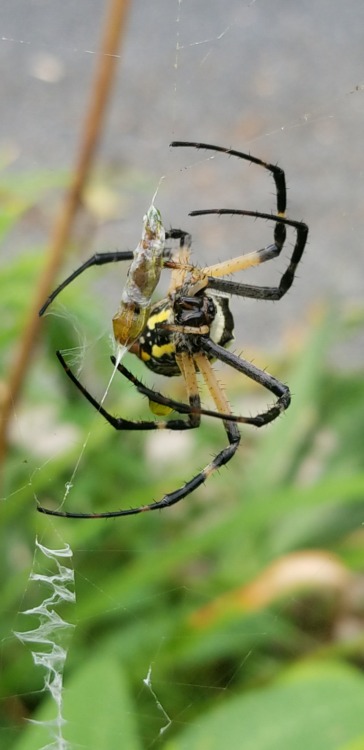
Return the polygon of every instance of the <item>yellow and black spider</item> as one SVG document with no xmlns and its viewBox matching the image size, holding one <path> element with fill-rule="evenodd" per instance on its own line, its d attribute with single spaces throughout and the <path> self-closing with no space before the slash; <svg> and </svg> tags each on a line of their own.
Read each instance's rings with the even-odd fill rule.
<svg viewBox="0 0 364 750">
<path fill-rule="evenodd" d="M 40 513 L 71 518 L 106 518 L 131 515 L 172 506 L 194 491 L 217 469 L 231 460 L 241 442 L 238 424 L 243 423 L 260 427 L 276 419 L 290 404 L 290 392 L 288 386 L 225 348 L 233 338 L 234 321 L 229 306 L 229 295 L 277 301 L 290 289 L 307 241 L 308 228 L 305 223 L 286 218 L 286 185 L 283 169 L 258 158 L 232 149 L 201 143 L 174 141 L 171 147 L 189 147 L 224 153 L 260 166 L 272 173 L 276 189 L 276 214 L 245 210 L 226 209 L 194 210 L 189 215 L 224 214 L 245 216 L 274 222 L 274 235 L 272 244 L 236 258 L 202 268 L 190 264 L 191 237 L 187 232 L 175 229 L 165 232 L 157 209 L 151 206 L 145 219 L 142 239 L 135 252 L 113 252 L 94 255 L 74 272 L 51 294 L 40 311 L 41 316 L 55 297 L 78 276 L 90 267 L 128 260 L 132 261 L 120 309 L 113 320 L 115 337 L 118 343 L 140 358 L 151 371 L 168 376 L 182 375 L 188 398 L 188 404 L 175 401 L 146 386 L 111 356 L 111 360 L 119 372 L 131 382 L 142 395 L 148 397 L 153 412 L 164 416 L 173 411 L 186 417 L 151 421 L 131 421 L 112 415 L 97 402 L 71 371 L 59 350 L 57 356 L 67 375 L 90 403 L 116 430 L 152 430 L 157 429 L 184 430 L 199 427 L 202 414 L 222 420 L 229 444 L 220 451 L 206 467 L 181 487 L 167 494 L 160 500 L 144 506 L 99 513 L 66 512 L 37 506 Z M 252 417 L 233 415 L 221 383 L 217 379 L 211 364 L 212 360 L 219 360 L 255 381 L 274 394 L 276 402 L 264 412 Z M 295 229 L 296 239 L 288 265 L 277 286 L 258 286 L 221 278 L 263 263 L 280 255 L 285 241 L 287 225 Z M 152 305 L 151 296 L 157 285 L 162 267 L 172 269 L 171 282 L 166 298 Z M 202 374 L 217 411 L 203 409 L 201 405 L 197 380 L 197 372 Z M 176 257 L 165 245 L 165 239 L 180 239 L 180 250 Z"/>
</svg>

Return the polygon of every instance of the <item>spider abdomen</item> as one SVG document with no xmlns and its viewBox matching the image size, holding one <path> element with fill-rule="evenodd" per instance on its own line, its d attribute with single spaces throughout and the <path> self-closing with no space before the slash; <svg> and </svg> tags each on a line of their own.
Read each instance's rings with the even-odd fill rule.
<svg viewBox="0 0 364 750">
<path fill-rule="evenodd" d="M 192 298 L 179 293 L 173 302 L 168 298 L 156 303 L 153 307 L 145 328 L 137 343 L 130 350 L 140 358 L 151 371 L 169 377 L 181 375 L 176 359 L 176 353 L 187 352 L 191 354 L 201 351 L 201 333 L 197 331 L 201 328 L 208 328 L 206 335 L 216 343 L 225 347 L 233 340 L 234 321 L 229 306 L 229 301 L 227 297 L 216 293 L 208 293 L 204 291 Z M 177 326 L 181 329 L 177 331 L 168 328 Z M 190 330 L 196 327 L 196 335 Z M 188 333 L 182 330 L 188 327 Z"/>
<path fill-rule="evenodd" d="M 174 318 L 173 309 L 169 300 L 166 298 L 153 306 L 145 328 L 138 341 L 131 349 L 145 364 L 153 372 L 167 376 L 174 376 L 180 374 L 175 355 L 176 351 L 173 335 L 165 326 L 174 324 Z"/>
</svg>

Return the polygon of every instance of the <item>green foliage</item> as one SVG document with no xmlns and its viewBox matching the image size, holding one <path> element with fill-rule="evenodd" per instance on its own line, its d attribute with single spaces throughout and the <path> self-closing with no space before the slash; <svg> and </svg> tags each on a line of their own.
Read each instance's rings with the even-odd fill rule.
<svg viewBox="0 0 364 750">
<path fill-rule="evenodd" d="M 30 750 L 48 742 L 38 726 L 21 724 L 24 716 L 42 721 L 54 717 L 54 706 L 43 691 L 41 669 L 34 666 L 27 650 L 11 633 L 29 627 L 18 613 L 38 600 L 28 579 L 33 563 L 35 534 L 45 545 L 56 548 L 69 542 L 74 554 L 77 603 L 64 605 L 61 616 L 77 625 L 67 659 L 63 713 L 68 722 L 63 732 L 73 746 L 111 750 L 116 747 L 141 748 L 156 742 L 169 749 L 239 747 L 261 750 L 279 748 L 353 750 L 364 746 L 362 647 L 363 604 L 360 597 L 360 576 L 364 561 L 363 527 L 364 507 L 364 384 L 361 372 L 332 362 L 331 349 L 359 332 L 363 322 L 327 313 L 313 323 L 284 362 L 269 362 L 269 369 L 290 384 L 294 398 L 288 413 L 261 432 L 245 427 L 240 452 L 226 470 L 172 510 L 113 521 L 53 519 L 36 514 L 36 500 L 55 507 L 64 498 L 66 482 L 73 485 L 65 501 L 68 509 L 97 511 L 152 502 L 200 469 L 224 443 L 223 429 L 217 420 L 207 420 L 168 462 L 163 453 L 149 457 L 159 435 L 114 433 L 71 386 L 54 357 L 55 348 L 67 349 L 69 360 L 95 395 L 102 396 L 111 373 L 108 336 L 94 342 L 94 332 L 108 326 L 93 304 L 90 310 L 90 278 L 69 289 L 62 299 L 62 314 L 49 314 L 43 324 L 42 346 L 36 353 L 21 405 L 17 406 L 0 510 L 2 626 L 2 739 L 8 750 Z M 3 378 L 22 332 L 31 294 L 43 263 L 42 252 L 30 250 L 5 266 L 1 338 Z M 115 380 L 106 406 L 111 410 L 134 418 L 147 413 L 146 406 L 122 379 Z M 256 399 L 263 396 L 254 384 L 223 374 L 229 393 L 241 412 L 254 411 Z M 3 221 L 7 232 L 22 213 L 13 211 Z M 315 560 L 318 575 L 307 575 L 306 562 Z M 293 574 L 297 567 L 305 573 L 303 579 Z M 131 358 L 134 370 L 148 377 Z M 157 383 L 163 389 L 173 388 L 173 383 Z M 259 360 L 266 363 L 269 357 L 259 352 Z"/>
<path fill-rule="evenodd" d="M 176 739 L 166 743 L 167 750 L 198 750 L 202 748 L 210 750 L 220 750 L 223 746 L 236 747 L 238 742 L 245 750 L 279 750 L 283 747 L 304 750 L 308 747 L 312 750 L 333 750 L 347 748 L 347 742 L 353 738 L 359 738 L 364 743 L 364 717 L 361 708 L 362 679 L 351 669 L 331 669 L 326 666 L 314 669 L 308 677 L 301 669 L 293 682 L 288 678 L 283 683 L 279 681 L 264 690 L 253 690 L 248 694 L 237 696 L 203 717 L 198 723 L 192 725 Z"/>
</svg>

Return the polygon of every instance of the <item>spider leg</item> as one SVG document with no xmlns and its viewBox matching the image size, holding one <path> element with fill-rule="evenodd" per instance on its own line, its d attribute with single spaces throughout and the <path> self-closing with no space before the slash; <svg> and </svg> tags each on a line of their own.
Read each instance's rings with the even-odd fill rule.
<svg viewBox="0 0 364 750">
<path fill-rule="evenodd" d="M 234 422 L 224 421 L 224 426 L 228 437 L 229 445 L 220 451 L 217 455 L 203 470 L 177 490 L 167 494 L 160 500 L 144 506 L 108 512 L 94 514 L 66 512 L 57 510 L 48 509 L 41 506 L 37 507 L 38 511 L 44 514 L 61 517 L 86 519 L 84 518 L 111 518 L 134 515 L 155 510 L 160 510 L 171 506 L 183 499 L 204 483 L 209 476 L 219 468 L 228 463 L 236 452 L 240 441 L 240 431 Z M 205 380 L 218 410 L 231 412 L 230 407 L 224 392 L 217 381 L 210 364 L 204 354 L 198 354 L 193 357 Z M 182 373 L 186 379 L 186 386 L 189 391 L 190 399 L 194 405 L 193 409 L 198 408 L 200 401 L 198 393 L 197 381 L 195 369 L 191 356 L 187 354 L 178 355 Z M 82 387 L 81 390 L 88 399 L 88 395 Z M 195 418 L 199 418 L 199 414 L 194 414 Z M 94 400 L 90 401 L 94 405 Z M 71 379 L 76 382 L 72 376 Z"/>
<path fill-rule="evenodd" d="M 234 422 L 238 424 L 249 424 L 257 427 L 261 427 L 277 418 L 281 413 L 287 409 L 290 403 L 290 392 L 288 387 L 265 371 L 256 367 L 251 363 L 235 355 L 224 348 L 216 344 L 209 338 L 201 337 L 201 347 L 205 352 L 222 361 L 260 384 L 272 392 L 278 399 L 276 404 L 267 411 L 252 417 L 232 414 L 230 407 L 224 408 L 226 404 L 220 404 L 217 411 L 202 408 L 199 400 L 193 402 L 190 394 L 190 404 L 176 401 L 146 386 L 121 364 L 118 365 L 118 371 L 132 383 L 141 394 L 147 397 L 151 401 L 162 405 L 179 413 L 213 417 L 228 422 Z M 209 385 L 206 379 L 206 366 L 203 374 L 197 354 L 193 354 L 194 358 L 211 392 Z M 216 394 L 211 394 L 216 405 L 217 399 Z M 116 361 L 115 357 L 110 357 L 114 365 Z M 213 372 L 209 361 L 207 368 Z M 203 354 L 203 363 L 208 358 Z M 184 372 L 184 377 L 187 385 L 187 378 Z M 171 425 L 170 421 L 167 426 Z"/>
<path fill-rule="evenodd" d="M 180 239 L 180 246 L 185 246 L 190 247 L 192 239 L 190 233 L 183 230 L 171 228 L 170 230 L 165 230 L 165 239 Z"/>
<path fill-rule="evenodd" d="M 260 427 L 276 419 L 290 405 L 290 393 L 288 387 L 267 373 L 224 349 L 207 338 L 201 336 L 201 348 L 204 353 L 197 353 L 192 356 L 204 379 L 216 406 L 217 412 L 201 409 L 194 364 L 189 354 L 177 355 L 179 364 L 189 396 L 189 406 L 166 398 L 145 386 L 122 366 L 118 367 L 119 371 L 135 384 L 138 390 L 156 401 L 189 415 L 189 421 L 173 420 L 166 422 L 133 422 L 112 416 L 94 399 L 68 368 L 61 354 L 57 352 L 58 358 L 70 378 L 85 397 L 115 429 L 186 429 L 198 426 L 201 414 L 219 417 L 223 422 L 229 445 L 221 450 L 206 467 L 181 487 L 165 496 L 160 500 L 145 506 L 95 514 L 66 512 L 37 506 L 38 511 L 44 514 L 61 517 L 80 518 L 108 518 L 133 515 L 154 510 L 160 510 L 175 504 L 201 486 L 212 473 L 229 462 L 235 453 L 240 442 L 240 432 L 237 423 L 244 422 Z M 277 396 L 277 402 L 270 408 L 254 417 L 241 417 L 233 415 L 225 394 L 217 380 L 211 365 L 206 355 L 211 355 L 231 366 L 262 385 Z"/>
<path fill-rule="evenodd" d="M 204 143 L 200 143 L 179 141 L 173 141 L 169 147 L 191 147 L 200 150 L 200 149 L 223 153 L 242 159 L 262 167 L 271 173 L 274 179 L 276 188 L 277 213 L 284 214 L 286 207 L 287 198 L 286 193 L 286 184 L 284 171 L 277 165 L 271 164 L 249 154 L 232 149 L 226 148 Z"/>
<path fill-rule="evenodd" d="M 233 457 L 239 445 L 241 437 L 239 429 L 234 421 L 232 422 L 223 420 L 224 427 L 227 435 L 229 444 L 218 453 L 209 464 L 190 480 L 181 487 L 174 491 L 165 495 L 161 500 L 148 505 L 133 509 L 123 513 L 123 515 L 129 515 L 156 510 L 161 510 L 171 506 L 179 502 L 194 491 L 206 481 L 208 477 L 222 466 L 227 464 Z M 217 380 L 210 363 L 205 355 L 196 353 L 192 356 L 205 381 L 218 411 L 231 414 L 230 406 L 223 390 Z M 197 392 L 197 381 L 195 387 Z"/>
<path fill-rule="evenodd" d="M 96 266 L 101 266 L 113 263 L 133 260 L 134 255 L 134 251 L 111 251 L 113 252 L 95 253 L 74 271 L 62 282 L 55 289 L 49 296 L 39 311 L 39 316 L 42 317 L 49 306 L 57 296 L 79 276 L 89 268 Z M 172 229 L 165 233 L 166 239 L 179 239 L 181 244 L 185 244 L 190 245 L 191 241 L 189 233 L 179 229 Z M 169 248 L 165 248 L 164 254 L 168 262 L 171 252 Z"/>
<path fill-rule="evenodd" d="M 48 307 L 52 302 L 60 293 L 65 288 L 69 285 L 80 275 L 89 268 L 95 266 L 100 266 L 115 262 L 126 261 L 131 261 L 133 258 L 133 251 L 127 251 L 123 252 L 119 251 L 113 251 L 115 252 L 97 253 L 92 256 L 80 266 L 62 282 L 59 285 L 49 296 L 39 311 L 39 316 L 43 315 Z"/>
<path fill-rule="evenodd" d="M 199 402 L 195 403 L 195 399 L 191 400 L 189 405 L 180 404 L 180 412 L 188 415 L 188 421 L 177 419 L 167 421 L 143 420 L 135 421 L 127 420 L 121 417 L 116 417 L 108 412 L 90 393 L 75 375 L 69 367 L 60 351 L 56 351 L 56 355 L 67 375 L 73 383 L 95 410 L 98 411 L 113 428 L 118 431 L 126 430 L 139 431 L 159 429 L 183 430 L 193 428 L 199 426 L 200 418 L 200 413 Z M 168 399 L 150 389 L 143 388 L 143 384 L 125 368 L 119 364 L 118 369 L 124 375 L 134 384 L 141 393 L 148 390 L 148 397 L 156 402 L 168 406 Z M 116 361 L 114 357 L 110 357 L 115 366 Z"/>
<path fill-rule="evenodd" d="M 175 293 L 184 283 L 187 272 L 192 270 L 192 266 L 190 264 L 190 258 L 192 239 L 191 235 L 181 230 L 170 230 L 170 235 L 172 239 L 180 239 L 179 249 L 170 260 L 165 261 L 164 266 L 172 270 L 168 290 L 168 295 L 172 297 Z"/>
<path fill-rule="evenodd" d="M 229 444 L 218 453 L 209 464 L 206 465 L 197 475 L 173 492 L 166 494 L 161 500 L 140 508 L 133 509 L 127 513 L 132 514 L 155 510 L 160 510 L 171 506 L 179 502 L 194 491 L 206 481 L 208 477 L 222 466 L 227 464 L 233 457 L 239 445 L 241 437 L 239 429 L 234 421 L 223 420 L 225 431 L 227 435 Z M 192 356 L 204 379 L 216 406 L 218 412 L 225 412 L 230 415 L 231 411 L 229 403 L 223 390 L 217 380 L 210 363 L 205 355 L 196 353 Z"/>
<path fill-rule="evenodd" d="M 288 266 L 282 276 L 278 286 L 266 287 L 239 283 L 224 279 L 218 277 L 256 266 L 279 255 L 283 247 L 285 236 L 281 236 L 279 231 L 275 233 L 275 239 L 274 243 L 257 251 L 240 256 L 232 260 L 223 262 L 203 269 L 209 278 L 208 286 L 219 291 L 235 295 L 270 300 L 278 300 L 286 294 L 293 282 L 297 267 L 302 257 L 307 240 L 308 228 L 304 222 L 292 220 L 271 214 L 258 212 L 234 209 L 211 209 L 193 211 L 189 214 L 193 216 L 210 214 L 225 215 L 239 215 L 276 221 L 276 230 L 285 225 L 293 227 L 296 232 L 296 240 Z"/>
<path fill-rule="evenodd" d="M 189 398 L 189 404 L 183 403 L 170 398 L 147 386 L 125 367 L 120 362 L 117 366 L 117 370 L 127 379 L 131 382 L 140 394 L 147 397 L 150 402 L 164 406 L 169 410 L 188 415 L 192 424 L 182 422 L 184 429 L 191 427 L 198 427 L 200 423 L 200 417 L 204 412 L 201 408 L 200 398 L 198 392 L 195 373 L 191 371 L 191 362 L 187 360 L 186 356 L 177 354 L 176 358 L 185 382 L 186 388 Z M 167 429 L 180 429 L 181 420 L 171 420 L 161 424 L 166 426 Z M 116 360 L 114 356 L 111 356 L 111 362 L 116 366 Z M 154 422 L 152 424 L 158 425 L 158 423 Z"/>
<path fill-rule="evenodd" d="M 232 149 L 204 143 L 175 141 L 170 144 L 171 147 L 189 147 L 228 154 L 262 167 L 271 173 L 275 182 L 276 194 L 276 211 L 278 215 L 275 219 L 276 222 L 274 230 L 274 245 L 260 251 L 260 257 L 258 263 L 268 260 L 276 254 L 279 254 L 285 242 L 286 236 L 286 227 L 287 221 L 284 220 L 287 201 L 286 183 L 284 170 L 277 165 L 272 164 L 246 153 Z M 221 273 L 217 273 L 217 266 L 214 266 L 207 270 L 207 274 L 214 277 L 230 273 L 229 271 Z M 192 211 L 190 215 L 199 215 L 207 213 L 216 213 L 216 211 Z M 254 261 L 256 257 L 254 253 L 250 254 L 251 265 L 257 265 Z M 240 213 L 237 211 L 227 211 L 223 210 L 217 213 Z M 258 216 L 252 212 L 240 212 L 246 215 L 255 215 L 258 219 Z M 221 289 L 216 285 L 215 289 Z M 250 267 L 249 266 L 242 266 L 242 268 Z"/>
<path fill-rule="evenodd" d="M 147 397 L 150 402 L 159 404 L 179 413 L 184 414 L 194 414 L 199 416 L 207 416 L 231 422 L 251 424 L 256 425 L 255 417 L 246 417 L 232 414 L 230 410 L 227 412 L 214 411 L 201 407 L 200 401 L 194 403 L 191 398 L 189 404 L 177 401 L 160 393 L 150 388 L 141 381 L 123 365 L 120 363 L 117 367 L 118 371 L 132 383 L 141 395 Z M 111 361 L 115 366 L 116 362 L 115 357 L 111 357 Z M 167 422 L 167 427 L 170 427 L 171 422 Z M 179 429 L 179 427 L 173 428 L 170 429 Z M 197 355 L 194 355 L 195 360 Z"/>
<path fill-rule="evenodd" d="M 259 218 L 271 218 L 276 222 L 274 232 L 274 243 L 254 253 L 250 253 L 235 260 L 235 268 L 233 268 L 234 261 L 219 264 L 203 269 L 207 275 L 214 278 L 257 265 L 279 255 L 286 239 L 286 226 L 293 226 L 297 232 L 297 239 L 288 268 L 283 274 L 279 285 L 275 287 L 263 287 L 256 285 L 239 284 L 225 280 L 217 280 L 213 282 L 209 278 L 209 286 L 217 290 L 241 296 L 272 300 L 278 300 L 286 293 L 292 284 L 297 266 L 301 258 L 307 240 L 308 228 L 303 222 L 294 222 L 285 218 L 287 198 L 285 175 L 280 167 L 246 153 L 205 143 L 174 141 L 169 146 L 174 147 L 189 147 L 228 154 L 262 167 L 271 173 L 275 182 L 276 192 L 276 216 L 246 211 L 220 209 L 197 211 L 192 211 L 190 215 L 194 216 L 212 213 L 223 214 L 234 214 L 252 216 Z M 232 264 L 229 271 L 228 264 Z M 241 261 L 239 267 L 237 261 Z"/>
<path fill-rule="evenodd" d="M 38 506 L 38 511 L 44 514 L 60 517 L 77 518 L 107 518 L 134 515 L 144 512 L 161 509 L 172 506 L 194 491 L 216 470 L 230 461 L 236 451 L 240 441 L 240 432 L 235 422 L 224 421 L 224 426 L 228 437 L 229 443 L 203 470 L 177 490 L 167 494 L 160 500 L 145 506 L 96 514 L 78 513 L 68 512 L 50 509 Z M 189 394 L 190 404 L 188 408 L 192 410 L 190 427 L 198 426 L 200 418 L 200 401 L 194 362 L 191 356 L 186 354 L 177 355 L 182 374 L 185 379 L 187 390 Z M 209 362 L 204 354 L 196 354 L 194 359 L 206 382 L 218 410 L 232 413 L 225 395 L 217 381 Z M 67 374 L 91 404 L 117 429 L 129 428 L 133 423 L 113 417 L 106 412 L 93 398 L 68 368 L 61 354 L 57 352 L 58 357 Z M 144 423 L 144 430 L 149 423 Z M 123 366 L 120 371 L 125 374 Z"/>
<path fill-rule="evenodd" d="M 210 338 L 201 337 L 201 349 L 208 355 L 220 360 L 248 377 L 258 383 L 271 392 L 277 397 L 276 403 L 265 411 L 253 417 L 244 417 L 234 416 L 234 421 L 238 423 L 242 422 L 253 425 L 257 427 L 261 427 L 276 419 L 279 415 L 289 407 L 291 400 L 290 390 L 287 385 L 282 383 L 267 372 L 260 369 L 251 363 L 228 351 L 214 342 Z"/>
<path fill-rule="evenodd" d="M 179 405 L 186 406 L 187 421 L 174 419 L 169 421 L 145 421 L 133 422 L 119 417 L 115 417 L 105 410 L 93 397 L 70 370 L 61 353 L 57 351 L 57 356 L 67 375 L 93 407 L 117 430 L 138 430 L 161 429 L 183 430 L 198 427 L 200 423 L 200 401 L 195 370 L 192 359 L 188 355 L 178 358 L 182 374 L 185 379 L 186 387 L 189 397 L 189 405 Z M 150 506 L 142 506 L 138 508 L 93 514 L 54 510 L 38 505 L 37 509 L 41 514 L 71 518 L 105 518 L 136 514 L 146 510 L 157 509 L 158 503 Z M 129 380 L 137 385 L 143 385 L 124 368 L 120 368 L 123 375 L 127 374 Z M 196 485 L 192 485 L 185 494 L 193 491 Z M 180 491 L 176 493 L 171 493 L 171 497 L 177 496 Z M 179 501 L 175 498 L 171 504 Z M 165 495 L 164 501 L 169 496 Z"/>
</svg>

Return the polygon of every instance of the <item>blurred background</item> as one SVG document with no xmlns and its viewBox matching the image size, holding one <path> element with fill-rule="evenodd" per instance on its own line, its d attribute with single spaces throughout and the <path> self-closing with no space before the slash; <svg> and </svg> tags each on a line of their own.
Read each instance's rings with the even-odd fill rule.
<svg viewBox="0 0 364 750">
<path fill-rule="evenodd" d="M 192 232 L 194 262 L 204 265 L 259 248 L 271 241 L 273 229 L 268 223 L 233 217 L 188 217 L 191 209 L 237 208 L 275 212 L 274 181 L 263 169 L 226 156 L 169 147 L 171 140 L 202 141 L 245 151 L 284 168 L 288 187 L 288 216 L 309 224 L 309 241 L 292 290 L 278 303 L 238 299 L 231 301 L 236 323 L 234 350 L 290 385 L 294 401 L 286 415 L 261 431 L 244 428 L 239 453 L 226 469 L 177 506 L 165 512 L 111 521 L 77 521 L 46 518 L 36 513 L 36 502 L 73 511 L 96 512 L 150 503 L 197 473 L 226 443 L 222 425 L 206 418 L 198 432 L 117 435 L 70 384 L 53 354 L 58 348 L 96 398 L 102 398 L 111 375 L 111 318 L 117 308 L 125 275 L 124 267 L 91 269 L 66 290 L 48 311 L 34 344 L 20 399 L 14 404 L 1 492 L 2 679 L 1 736 L 5 747 L 28 750 L 47 743 L 47 731 L 24 720 L 53 718 L 56 710 L 43 687 L 44 674 L 12 632 L 31 628 L 33 619 L 20 614 L 48 597 L 47 584 L 29 579 L 34 570 L 50 575 L 54 568 L 34 542 L 59 550 L 69 543 L 74 557 L 76 603 L 60 606 L 59 615 L 76 627 L 67 646 L 64 704 L 65 738 L 86 748 L 115 748 L 122 740 L 130 747 L 221 747 L 223 743 L 262 750 L 280 747 L 358 750 L 364 747 L 364 721 L 360 705 L 363 682 L 363 535 L 364 501 L 363 269 L 362 250 L 364 190 L 362 143 L 364 105 L 363 6 L 359 0 L 288 3 L 161 0 L 148 4 L 133 0 L 120 48 L 112 94 L 99 144 L 61 269 L 53 286 L 93 253 L 134 249 L 141 234 L 142 218 L 154 195 L 166 225 Z M 100 38 L 110 7 L 105 1 L 2 0 L 0 12 L 0 40 L 2 115 L 0 123 L 1 193 L 1 393 L 6 399 L 14 361 L 31 315 L 33 296 L 49 255 L 50 237 L 79 153 L 99 59 Z M 236 414 L 256 413 L 270 403 L 270 396 L 239 375 L 222 367 L 218 369 Z M 106 408 L 131 419 L 148 418 L 148 407 L 126 382 L 113 379 Z M 294 236 L 290 235 L 282 258 L 243 277 L 246 282 L 276 284 L 288 260 Z M 183 386 L 150 375 L 130 356 L 125 363 L 156 388 L 184 400 Z M 164 295 L 168 273 L 157 293 Z"/>
</svg>

